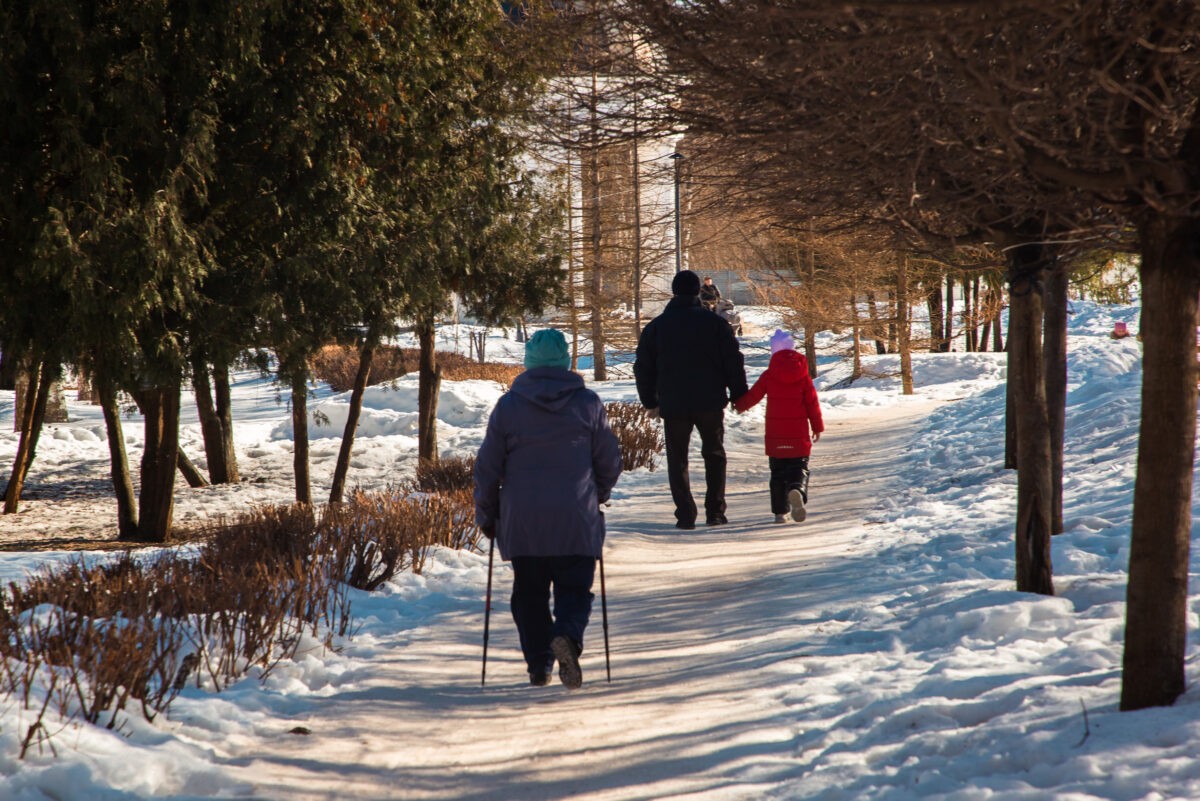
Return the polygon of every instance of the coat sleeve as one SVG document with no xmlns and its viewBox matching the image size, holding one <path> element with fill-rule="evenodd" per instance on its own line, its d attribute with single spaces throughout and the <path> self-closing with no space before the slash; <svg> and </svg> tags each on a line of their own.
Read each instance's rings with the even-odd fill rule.
<svg viewBox="0 0 1200 801">
<path fill-rule="evenodd" d="M 495 525 L 499 517 L 499 494 L 504 475 L 506 458 L 506 445 L 502 422 L 503 413 L 502 409 L 503 397 L 494 409 L 489 418 L 485 436 L 477 455 L 474 470 L 475 487 L 474 491 L 475 517 L 476 524 L 481 528 L 488 528 Z"/>
<path fill-rule="evenodd" d="M 595 416 L 596 423 L 592 433 L 592 462 L 597 491 L 598 501 L 604 504 L 609 498 L 622 470 L 622 464 L 618 440 L 608 424 L 604 404 L 597 398 L 595 402 L 597 409 Z"/>
<path fill-rule="evenodd" d="M 658 357 L 655 322 L 651 321 L 643 330 L 637 346 L 634 367 L 636 386 L 639 398 L 643 406 L 648 409 L 653 409 L 659 406 L 657 394 Z"/>
<path fill-rule="evenodd" d="M 734 406 L 737 411 L 743 412 L 760 402 L 766 392 L 767 386 L 769 382 L 769 375 L 770 371 L 769 367 L 758 379 L 750 389 L 734 400 Z"/>
<path fill-rule="evenodd" d="M 748 392 L 744 363 L 744 358 L 732 329 L 722 318 L 715 318 L 719 322 L 718 345 L 725 384 L 729 391 L 730 400 L 735 401 Z"/>
<path fill-rule="evenodd" d="M 822 414 L 814 384 L 811 377 L 805 376 L 804 394 L 805 406 L 807 411 L 809 423 L 812 433 L 817 434 L 822 433 L 824 429 Z"/>
</svg>

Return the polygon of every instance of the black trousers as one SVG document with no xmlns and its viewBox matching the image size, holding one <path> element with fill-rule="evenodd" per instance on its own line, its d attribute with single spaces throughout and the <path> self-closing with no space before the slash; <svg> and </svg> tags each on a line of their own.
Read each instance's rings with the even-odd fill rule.
<svg viewBox="0 0 1200 801">
<path fill-rule="evenodd" d="M 694 524 L 697 516 L 697 507 L 691 491 L 688 464 L 690 441 L 693 427 L 699 432 L 705 469 L 705 511 L 707 517 L 725 514 L 726 456 L 724 446 L 723 408 L 713 411 L 695 412 L 663 418 L 668 477 L 677 519 L 681 523 Z"/>
<path fill-rule="evenodd" d="M 794 488 L 799 489 L 806 504 L 808 500 L 809 457 L 799 457 L 787 458 L 769 457 L 770 473 L 769 487 L 772 513 L 777 515 L 789 513 L 789 505 L 787 501 L 787 493 Z"/>
<path fill-rule="evenodd" d="M 549 646 L 554 636 L 565 635 L 582 648 L 584 631 L 588 623 L 594 596 L 591 592 L 597 559 L 589 556 L 528 556 L 512 558 L 514 578 L 510 609 L 517 628 L 522 651 L 530 673 L 548 672 L 555 661 Z M 550 604 L 551 588 L 553 588 L 553 616 Z"/>
</svg>

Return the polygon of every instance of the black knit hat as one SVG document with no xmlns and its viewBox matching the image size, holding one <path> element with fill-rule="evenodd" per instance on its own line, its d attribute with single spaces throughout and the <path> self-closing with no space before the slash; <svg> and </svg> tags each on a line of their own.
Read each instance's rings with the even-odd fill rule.
<svg viewBox="0 0 1200 801">
<path fill-rule="evenodd" d="M 701 282 L 697 274 L 689 270 L 684 270 L 676 274 L 672 282 L 672 291 L 675 296 L 696 296 L 700 294 Z"/>
</svg>

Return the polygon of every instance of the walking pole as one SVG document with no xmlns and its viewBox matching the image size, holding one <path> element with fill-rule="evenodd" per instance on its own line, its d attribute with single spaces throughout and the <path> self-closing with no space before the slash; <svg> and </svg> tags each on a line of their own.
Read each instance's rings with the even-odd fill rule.
<svg viewBox="0 0 1200 801">
<path fill-rule="evenodd" d="M 483 638 L 483 652 L 481 682 L 481 687 L 485 686 L 486 680 L 486 675 L 487 653 L 489 634 L 491 603 L 494 549 L 495 549 L 495 539 L 493 536 L 490 541 L 487 586 L 485 608 L 485 622 Z"/>
<path fill-rule="evenodd" d="M 602 617 L 605 647 L 605 654 L 607 681 L 611 684 L 611 673 L 609 639 L 609 629 L 607 611 L 603 556 L 599 556 L 599 562 L 601 585 L 602 611 Z"/>
</svg>

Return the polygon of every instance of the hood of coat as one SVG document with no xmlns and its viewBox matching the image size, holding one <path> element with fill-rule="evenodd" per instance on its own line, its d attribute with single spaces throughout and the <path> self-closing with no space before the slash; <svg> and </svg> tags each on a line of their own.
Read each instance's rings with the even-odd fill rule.
<svg viewBox="0 0 1200 801">
<path fill-rule="evenodd" d="M 558 411 L 566 405 L 574 394 L 585 387 L 582 377 L 577 373 L 558 367 L 537 367 L 526 370 L 518 375 L 512 384 L 511 391 L 537 405 L 551 411 Z"/>
<path fill-rule="evenodd" d="M 769 368 L 778 379 L 785 382 L 798 382 L 808 374 L 808 365 L 805 356 L 794 350 L 789 349 L 779 351 L 773 354 L 769 363 Z"/>
</svg>

